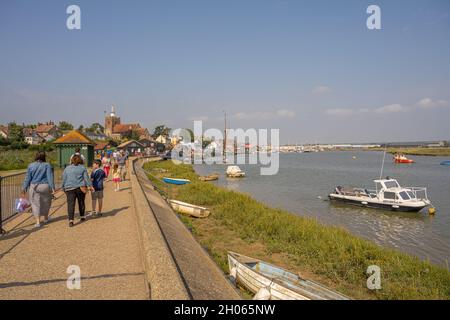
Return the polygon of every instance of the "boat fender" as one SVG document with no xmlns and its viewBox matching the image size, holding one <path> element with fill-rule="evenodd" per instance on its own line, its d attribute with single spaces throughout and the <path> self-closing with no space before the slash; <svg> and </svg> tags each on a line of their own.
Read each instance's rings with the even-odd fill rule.
<svg viewBox="0 0 450 320">
<path fill-rule="evenodd" d="M 271 294 L 269 289 L 265 287 L 263 287 L 257 292 L 253 299 L 254 300 L 270 300 Z"/>
<path fill-rule="evenodd" d="M 429 215 L 434 215 L 436 213 L 436 209 L 434 207 L 430 207 L 428 210 Z"/>
</svg>

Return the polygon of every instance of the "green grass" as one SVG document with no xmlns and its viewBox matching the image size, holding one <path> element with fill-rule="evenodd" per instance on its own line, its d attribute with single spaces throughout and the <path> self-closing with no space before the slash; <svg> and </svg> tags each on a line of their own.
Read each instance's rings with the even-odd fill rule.
<svg viewBox="0 0 450 320">
<path fill-rule="evenodd" d="M 18 170 L 27 168 L 28 164 L 34 161 L 34 156 L 35 158 L 36 151 L 24 150 L 6 150 L 8 151 L 0 150 L 0 171 Z M 52 151 L 47 153 L 47 162 L 54 164 L 56 163 L 56 152 Z"/>
<path fill-rule="evenodd" d="M 288 255 L 289 267 L 306 271 L 331 284 L 334 288 L 357 298 L 374 299 L 450 299 L 450 271 L 406 254 L 379 246 L 369 241 L 353 235 L 341 228 L 326 226 L 313 219 L 295 215 L 283 210 L 271 208 L 255 200 L 250 196 L 200 181 L 191 165 L 176 165 L 169 161 L 164 162 L 151 162 L 145 165 L 145 169 L 152 174 L 150 178 L 157 187 L 179 200 L 212 208 L 212 214 L 207 222 L 230 232 L 228 238 L 221 239 L 222 245 L 214 247 L 214 234 L 205 237 L 208 228 L 203 228 L 202 233 L 195 229 L 206 220 L 186 218 L 181 219 L 186 223 L 222 269 L 226 270 L 226 241 L 233 241 L 232 237 L 238 237 L 244 244 L 261 243 L 264 247 L 268 258 L 274 254 Z M 369 265 L 378 265 L 382 270 L 382 289 L 373 291 L 366 288 L 367 277 L 366 272 Z M 168 187 L 159 180 L 164 176 L 190 179 L 193 183 L 183 186 Z M 157 168 L 162 168 L 170 171 L 164 173 L 158 172 Z"/>
</svg>

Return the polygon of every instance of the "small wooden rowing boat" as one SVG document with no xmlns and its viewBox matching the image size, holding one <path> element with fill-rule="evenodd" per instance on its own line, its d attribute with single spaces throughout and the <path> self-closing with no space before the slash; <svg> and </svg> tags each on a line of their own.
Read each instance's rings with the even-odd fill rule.
<svg viewBox="0 0 450 320">
<path fill-rule="evenodd" d="M 217 174 L 209 174 L 211 175 L 203 176 L 199 177 L 199 180 L 202 181 L 214 181 L 219 179 L 219 175 Z"/>
<path fill-rule="evenodd" d="M 236 281 L 252 292 L 257 293 L 254 299 L 287 300 L 348 300 L 351 299 L 322 285 L 313 281 L 304 279 L 298 275 L 260 260 L 252 258 L 233 252 L 228 252 L 228 259 L 230 274 Z"/>
<path fill-rule="evenodd" d="M 177 185 L 183 185 L 191 182 L 190 180 L 186 179 L 182 179 L 172 178 L 164 177 L 163 180 L 165 183 Z"/>
<path fill-rule="evenodd" d="M 176 200 L 169 200 L 169 202 L 172 207 L 175 211 L 195 217 L 200 218 L 205 218 L 209 216 L 210 214 L 210 210 L 204 207 L 202 207 L 187 203 Z"/>
</svg>

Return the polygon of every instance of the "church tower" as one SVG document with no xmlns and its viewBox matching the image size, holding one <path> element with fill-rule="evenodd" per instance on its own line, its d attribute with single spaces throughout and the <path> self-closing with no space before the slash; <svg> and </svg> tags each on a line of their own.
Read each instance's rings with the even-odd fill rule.
<svg viewBox="0 0 450 320">
<path fill-rule="evenodd" d="M 120 124 L 120 117 L 117 117 L 115 111 L 115 107 L 113 106 L 112 105 L 110 115 L 105 117 L 105 134 L 110 137 L 112 136 L 115 125 Z"/>
</svg>

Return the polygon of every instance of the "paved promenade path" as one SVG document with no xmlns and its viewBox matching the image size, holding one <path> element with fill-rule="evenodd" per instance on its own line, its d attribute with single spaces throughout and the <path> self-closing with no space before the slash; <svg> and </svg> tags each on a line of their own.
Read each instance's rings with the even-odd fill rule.
<svg viewBox="0 0 450 320">
<path fill-rule="evenodd" d="M 122 183 L 123 190 L 115 192 L 112 182 L 106 182 L 103 217 L 89 217 L 82 223 L 76 218 L 74 227 L 69 229 L 67 220 L 65 195 L 60 191 L 57 195 L 57 200 L 53 201 L 50 214 L 53 219 L 49 224 L 37 229 L 33 228 L 34 220 L 30 214 L 24 213 L 4 226 L 8 233 L 0 238 L 0 300 L 9 299 L 149 299 L 149 294 L 145 279 L 139 244 L 136 221 L 132 207 L 131 190 L 129 181 Z M 71 265 L 78 265 L 81 270 L 81 290 L 68 290 L 66 283 L 69 276 L 66 269 Z M 89 213 L 91 209 L 90 193 L 86 198 L 86 206 Z"/>
</svg>

